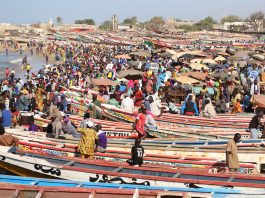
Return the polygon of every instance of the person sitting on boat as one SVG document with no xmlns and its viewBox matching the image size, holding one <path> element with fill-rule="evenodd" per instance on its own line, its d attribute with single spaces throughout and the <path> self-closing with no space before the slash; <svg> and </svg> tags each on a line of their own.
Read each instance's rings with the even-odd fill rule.
<svg viewBox="0 0 265 198">
<path fill-rule="evenodd" d="M 264 112 L 263 110 L 259 110 L 257 114 L 257 115 L 254 116 L 251 120 L 249 124 L 249 130 L 251 134 L 251 138 L 254 139 L 258 139 L 258 129 L 263 126 L 265 125 L 260 121 L 263 119 Z"/>
<path fill-rule="evenodd" d="M 192 101 L 192 95 L 189 95 L 188 100 L 184 102 L 181 108 L 181 114 L 183 115 L 187 115 L 191 116 L 195 115 L 198 116 L 199 114 L 196 103 Z"/>
<path fill-rule="evenodd" d="M 139 167 L 140 166 L 143 164 L 144 150 L 144 148 L 139 144 L 141 144 L 141 140 L 139 139 L 135 139 L 135 145 L 132 147 L 131 152 L 131 159 L 126 162 L 130 165 Z"/>
<path fill-rule="evenodd" d="M 132 111 L 134 110 L 134 106 L 133 95 L 129 96 L 128 94 L 125 94 L 125 98 L 121 101 L 121 108 L 127 111 Z"/>
<path fill-rule="evenodd" d="M 178 107 L 173 103 L 172 98 L 168 98 L 168 103 L 169 113 L 174 114 L 178 114 L 179 112 L 179 107 Z"/>
<path fill-rule="evenodd" d="M 96 131 L 95 131 L 93 122 L 89 121 L 88 120 L 86 128 L 80 128 L 76 129 L 81 133 L 81 138 L 78 144 L 78 150 L 80 153 L 82 158 L 85 158 L 94 159 L 94 153 L 98 140 L 98 136 Z"/>
<path fill-rule="evenodd" d="M 75 138 L 79 139 L 81 136 L 77 131 L 77 130 L 73 125 L 69 119 L 70 118 L 65 118 L 64 121 L 64 125 L 65 123 L 66 127 L 63 127 L 64 131 L 65 134 L 69 134 L 70 135 L 74 138 Z"/>
<path fill-rule="evenodd" d="M 34 118 L 35 117 L 31 116 L 29 118 L 29 126 L 28 131 L 31 131 L 38 132 L 38 127 L 34 122 Z"/>
<path fill-rule="evenodd" d="M 87 111 L 84 115 L 84 117 L 82 121 L 81 122 L 79 127 L 82 128 L 86 128 L 87 126 L 87 124 L 88 122 L 92 122 L 94 126 L 94 124 L 93 121 L 90 119 L 90 115 Z"/>
<path fill-rule="evenodd" d="M 153 98 L 153 100 L 152 100 L 153 102 L 150 102 L 150 106 L 152 115 L 154 116 L 158 116 L 158 117 L 162 115 L 163 111 L 163 108 L 161 104 L 160 98 L 158 97 L 158 93 L 155 93 L 155 94 L 148 96 Z"/>
<path fill-rule="evenodd" d="M 137 117 L 136 116 L 135 124 L 135 128 L 138 134 L 138 138 L 140 139 L 144 139 L 147 135 L 145 131 L 146 114 L 146 110 L 145 107 L 141 107 L 139 110 L 139 113 Z"/>
<path fill-rule="evenodd" d="M 240 103 L 240 99 L 237 99 L 237 100 L 236 104 L 235 102 L 232 110 L 232 113 L 242 113 L 243 111 Z"/>
<path fill-rule="evenodd" d="M 149 113 L 146 114 L 145 127 L 147 127 L 149 129 L 157 129 L 157 127 L 154 117 L 153 119 L 153 115 Z"/>
<path fill-rule="evenodd" d="M 5 129 L 1 124 L 0 126 L 0 145 L 3 146 L 8 146 L 13 147 L 13 146 L 17 147 L 19 143 L 19 139 L 18 138 L 11 135 L 5 135 Z"/>
<path fill-rule="evenodd" d="M 201 116 L 209 118 L 213 118 L 216 117 L 216 112 L 214 106 L 212 104 L 211 100 L 208 98 L 206 101 L 205 106 L 203 111 L 202 109 Z"/>
<path fill-rule="evenodd" d="M 240 142 L 241 136 L 239 133 L 236 133 L 234 136 L 234 138 L 232 140 L 228 141 L 226 148 L 226 164 L 229 169 L 230 172 L 236 172 L 239 167 L 238 157 L 237 150 L 237 146 L 236 144 Z"/>
<path fill-rule="evenodd" d="M 108 99 L 108 104 L 116 107 L 119 108 L 119 102 L 115 99 L 115 95 L 113 94 L 111 94 L 110 97 L 109 101 Z"/>
<path fill-rule="evenodd" d="M 97 151 L 102 153 L 106 152 L 107 144 L 107 138 L 105 133 L 102 129 L 102 127 L 99 123 L 99 125 L 96 125 L 95 128 L 97 132 L 98 138 L 98 140 Z"/>
</svg>

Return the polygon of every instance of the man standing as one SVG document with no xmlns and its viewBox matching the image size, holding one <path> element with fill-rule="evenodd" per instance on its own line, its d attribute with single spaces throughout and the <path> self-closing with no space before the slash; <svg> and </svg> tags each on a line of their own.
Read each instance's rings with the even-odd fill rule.
<svg viewBox="0 0 265 198">
<path fill-rule="evenodd" d="M 239 133 L 236 133 L 234 136 L 234 138 L 232 140 L 228 141 L 226 148 L 226 164 L 229 169 L 230 172 L 236 172 L 239 167 L 238 156 L 237 152 L 237 148 L 236 144 L 240 142 L 241 136 Z"/>
<path fill-rule="evenodd" d="M 261 127 L 262 127 L 261 119 L 262 119 L 264 114 L 263 110 L 260 110 L 252 119 L 249 124 L 249 129 L 251 134 L 251 138 L 254 139 L 258 139 L 258 128 Z"/>
</svg>

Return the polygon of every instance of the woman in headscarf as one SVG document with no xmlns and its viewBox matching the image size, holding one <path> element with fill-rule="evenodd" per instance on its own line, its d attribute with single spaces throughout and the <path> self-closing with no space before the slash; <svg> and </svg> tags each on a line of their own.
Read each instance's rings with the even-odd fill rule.
<svg viewBox="0 0 265 198">
<path fill-rule="evenodd" d="M 80 153 L 82 158 L 86 158 L 93 159 L 94 157 L 94 152 L 98 141 L 98 137 L 97 133 L 94 128 L 94 125 L 92 121 L 88 120 L 86 124 L 86 128 L 78 128 L 78 133 L 79 131 L 82 135 L 80 140 L 78 144 L 78 150 Z"/>
<path fill-rule="evenodd" d="M 38 107 L 39 111 L 42 112 L 43 112 L 44 105 L 43 102 L 44 98 L 43 97 L 43 93 L 47 93 L 41 88 L 40 88 L 39 84 L 37 84 L 36 93 L 36 100 Z"/>
<path fill-rule="evenodd" d="M 216 117 L 216 112 L 214 106 L 212 104 L 211 100 L 208 98 L 207 100 L 206 98 L 204 110 L 201 112 L 201 114 L 203 117 L 212 118 Z"/>
</svg>

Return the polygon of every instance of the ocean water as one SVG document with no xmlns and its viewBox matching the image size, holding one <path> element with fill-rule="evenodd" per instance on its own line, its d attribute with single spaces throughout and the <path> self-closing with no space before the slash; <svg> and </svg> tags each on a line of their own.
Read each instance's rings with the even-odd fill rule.
<svg viewBox="0 0 265 198">
<path fill-rule="evenodd" d="M 3 78 L 5 74 L 5 70 L 8 66 L 11 72 L 11 68 L 14 68 L 16 76 L 20 76 L 23 78 L 25 78 L 26 72 L 26 70 L 22 70 L 21 67 L 22 60 L 25 55 L 27 55 L 28 59 L 28 61 L 31 65 L 32 69 L 31 72 L 37 73 L 39 69 L 42 68 L 42 65 L 45 65 L 45 58 L 41 56 L 30 56 L 29 54 L 25 54 L 21 55 L 19 53 L 11 52 L 7 57 L 5 53 L 0 53 L 0 78 Z"/>
</svg>

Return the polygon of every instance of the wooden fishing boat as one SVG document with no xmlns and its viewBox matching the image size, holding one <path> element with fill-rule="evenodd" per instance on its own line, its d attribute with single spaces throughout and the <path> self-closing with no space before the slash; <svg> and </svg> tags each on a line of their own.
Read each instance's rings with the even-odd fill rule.
<svg viewBox="0 0 265 198">
<path fill-rule="evenodd" d="M 203 158 L 197 158 L 197 160 L 193 160 L 182 158 L 177 159 L 171 158 L 174 156 L 161 156 L 157 155 L 148 157 L 150 156 L 145 157 L 144 162 L 144 166 L 157 166 L 155 165 L 171 167 L 192 168 L 201 168 L 210 172 L 215 173 L 224 171 L 226 166 L 225 162 L 219 160 Z M 52 143 L 33 142 L 26 142 L 22 141 L 24 142 L 20 142 L 19 149 L 29 152 L 40 153 L 44 153 L 48 155 L 54 155 L 66 157 L 70 157 L 79 156 L 75 149 L 69 148 L 58 148 L 56 144 L 52 145 Z M 104 160 L 115 162 L 126 162 L 131 157 L 129 153 L 116 153 L 113 151 L 109 153 L 96 153 L 95 159 Z M 259 172 L 257 164 L 244 163 L 240 164 L 239 172 L 244 173 L 248 173 L 255 174 Z"/>
<path fill-rule="evenodd" d="M 149 191 L 143 190 L 139 191 L 138 189 L 136 190 L 128 189 L 130 190 L 103 188 L 94 188 L 72 187 L 63 187 L 41 186 L 37 186 L 10 184 L 5 183 L 0 185 L 0 193 L 2 198 L 19 197 L 27 197 L 50 198 L 55 198 L 53 197 L 62 198 L 73 198 L 71 197 L 85 198 L 89 197 L 98 198 L 108 197 L 113 198 L 129 198 L 133 197 L 146 198 L 154 198 L 161 197 L 160 195 L 166 196 L 169 195 L 183 197 L 187 195 L 191 196 L 195 196 L 199 198 L 210 198 L 212 197 L 210 193 L 196 193 L 190 192 L 192 193 L 180 192 L 169 192 L 167 193 L 159 191 Z"/>
<path fill-rule="evenodd" d="M 38 173 L 43 174 L 44 177 L 48 175 L 53 177 L 70 180 L 95 182 L 102 183 L 132 184 L 139 185 L 169 187 L 200 187 L 219 186 L 227 187 L 229 186 L 239 190 L 246 189 L 251 191 L 257 188 L 261 189 L 265 187 L 265 177 L 261 176 L 230 174 L 215 174 L 200 172 L 202 171 L 193 170 L 158 168 L 133 167 L 121 164 L 107 162 L 101 163 L 94 160 L 88 160 L 78 161 L 62 159 L 57 156 L 55 157 L 47 156 L 39 154 L 30 155 L 27 153 L 12 153 L 8 152 L 9 148 L 4 147 L 0 147 L 1 164 L 7 164 L 11 167 L 18 167 Z"/>
<path fill-rule="evenodd" d="M 226 128 L 243 129 L 247 129 L 248 127 L 248 123 L 242 123 L 242 121 L 238 120 L 237 121 L 237 122 L 234 120 L 230 122 L 226 122 L 223 120 L 227 120 L 227 118 L 215 119 L 211 120 L 213 119 L 200 118 L 196 120 L 196 117 L 192 116 L 194 117 L 185 116 L 178 118 L 177 116 L 173 117 L 170 117 L 163 116 L 159 117 L 156 117 L 155 119 L 159 126 L 165 127 L 170 126 L 175 127 L 173 126 L 185 125 L 198 127 L 211 128 L 222 128 L 220 129 Z M 126 112 L 120 109 L 104 105 L 102 105 L 102 109 L 106 117 L 111 120 L 118 121 L 127 122 L 131 122 L 131 123 L 135 121 L 135 116 L 138 115 L 134 112 Z"/>
<path fill-rule="evenodd" d="M 250 138 L 250 133 L 243 130 L 237 130 L 233 129 L 229 130 L 219 129 L 202 129 L 178 127 L 170 127 L 172 126 L 165 127 L 163 125 L 156 130 L 148 130 L 149 134 L 155 137 L 163 138 L 168 137 L 174 138 L 186 137 L 200 139 L 227 139 L 233 137 L 236 132 L 240 132 L 243 138 Z M 103 126 L 103 130 L 107 132 L 107 136 L 111 137 L 132 138 L 136 137 L 135 131 L 133 129 L 132 125 L 126 123 L 109 121 L 105 120 L 101 120 L 93 119 L 94 122 Z M 46 126 L 49 121 L 40 117 L 36 115 L 35 117 L 35 121 L 38 126 Z M 74 124 L 79 125 L 82 119 L 80 116 L 69 116 L 69 118 Z"/>
<path fill-rule="evenodd" d="M 218 148 L 223 149 L 223 147 L 227 145 L 228 140 L 196 140 L 192 139 L 188 140 L 189 139 L 182 140 L 171 138 L 169 139 L 150 139 L 144 140 L 142 141 L 142 145 L 146 147 L 147 146 L 169 147 L 174 148 L 184 148 L 188 147 L 195 148 Z M 24 137 L 43 140 L 47 139 L 48 141 L 48 138 L 46 138 L 46 133 L 40 132 L 35 132 L 23 131 L 15 129 L 6 129 L 6 133 L 11 134 L 23 139 Z M 254 147 L 261 146 L 265 145 L 262 139 L 257 140 L 243 139 L 237 146 L 240 148 L 244 148 L 248 147 L 249 148 Z M 131 146 L 134 144 L 134 140 L 124 139 L 116 139 L 112 138 L 107 142 L 111 145 L 126 145 Z M 77 144 L 79 140 L 77 139 L 69 139 L 73 143 Z M 56 139 L 49 139 L 50 141 L 54 141 Z"/>
<path fill-rule="evenodd" d="M 157 194 L 157 195 L 170 196 L 168 195 L 182 197 L 186 196 L 199 197 L 201 196 L 205 198 L 210 197 L 210 193 L 224 197 L 227 195 L 237 194 L 238 195 L 242 194 L 246 194 L 246 192 L 239 191 L 231 189 L 217 188 L 183 188 L 157 187 L 134 185 L 103 183 L 98 183 L 86 182 L 49 179 L 35 178 L 15 176 L 5 175 L 0 175 L 0 194 L 3 195 L 3 191 L 13 187 L 21 192 L 29 190 L 35 191 L 39 190 L 44 192 L 42 192 L 42 197 L 47 197 L 47 192 L 56 190 L 61 193 L 64 192 L 69 194 L 73 193 L 73 189 L 77 190 L 84 191 L 84 189 L 94 191 L 94 197 L 98 197 L 101 193 L 105 191 L 107 197 L 114 195 L 119 196 L 115 193 L 118 188 L 120 194 L 124 196 L 126 195 L 125 193 L 129 192 L 132 194 L 139 194 L 139 197 L 143 196 L 146 197 Z M 262 195 L 265 193 L 256 191 L 252 194 L 247 195 Z M 68 196 L 65 193 L 64 196 Z M 131 190 L 132 192 L 128 191 Z"/>
</svg>

